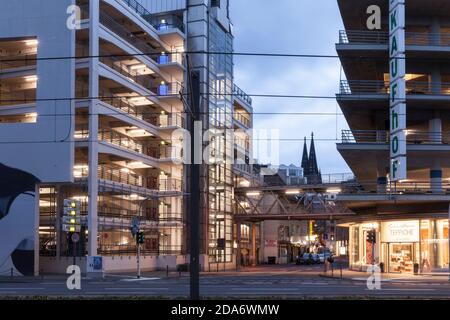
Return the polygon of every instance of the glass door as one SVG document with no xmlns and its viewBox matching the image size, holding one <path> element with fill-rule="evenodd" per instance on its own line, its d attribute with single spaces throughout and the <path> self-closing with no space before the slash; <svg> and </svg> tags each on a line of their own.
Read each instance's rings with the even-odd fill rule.
<svg viewBox="0 0 450 320">
<path fill-rule="evenodd" d="M 414 258 L 413 243 L 391 243 L 389 246 L 389 272 L 394 272 L 401 273 L 406 272 L 413 273 Z"/>
</svg>

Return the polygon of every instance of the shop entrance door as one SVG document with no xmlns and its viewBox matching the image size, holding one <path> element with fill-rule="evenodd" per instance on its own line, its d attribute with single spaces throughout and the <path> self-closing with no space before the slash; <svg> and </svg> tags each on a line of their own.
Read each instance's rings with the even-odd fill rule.
<svg viewBox="0 0 450 320">
<path fill-rule="evenodd" d="M 402 273 L 407 272 L 412 273 L 414 264 L 414 243 L 389 243 L 389 272 L 393 272 Z"/>
</svg>

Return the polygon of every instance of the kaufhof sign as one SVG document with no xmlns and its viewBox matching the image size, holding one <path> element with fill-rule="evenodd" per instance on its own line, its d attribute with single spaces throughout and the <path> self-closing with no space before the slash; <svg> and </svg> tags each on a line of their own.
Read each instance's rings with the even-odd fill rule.
<svg viewBox="0 0 450 320">
<path fill-rule="evenodd" d="M 389 25 L 389 32 L 390 78 L 390 158 L 391 162 L 390 175 L 391 181 L 405 180 L 407 177 L 406 137 L 406 84 L 405 77 L 406 71 L 405 48 L 405 0 L 390 0 Z"/>
<path fill-rule="evenodd" d="M 401 243 L 420 242 L 420 235 L 419 231 L 420 226 L 418 220 L 414 221 L 391 221 L 382 223 L 381 228 L 381 242 L 392 243 Z"/>
</svg>

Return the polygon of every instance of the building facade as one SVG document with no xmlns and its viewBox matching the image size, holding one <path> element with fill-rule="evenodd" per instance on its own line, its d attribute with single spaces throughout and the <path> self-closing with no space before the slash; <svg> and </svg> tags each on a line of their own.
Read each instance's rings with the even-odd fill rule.
<svg viewBox="0 0 450 320">
<path fill-rule="evenodd" d="M 0 23 L 5 26 L 0 33 L 1 77 L 0 129 L 2 133 L 2 178 L 1 197 L 9 197 L 30 210 L 28 232 L 0 248 L 4 263 L 0 268 L 13 268 L 17 273 L 64 272 L 74 256 L 84 272 L 90 257 L 102 257 L 104 271 L 126 271 L 136 269 L 136 241 L 130 230 L 137 219 L 145 235 L 141 261 L 143 269 L 173 268 L 186 261 L 189 240 L 187 232 L 188 168 L 184 163 L 183 138 L 179 134 L 186 127 L 187 111 L 184 97 L 189 93 L 186 84 L 189 69 L 201 72 L 203 129 L 216 138 L 210 138 L 210 164 L 203 166 L 201 191 L 202 197 L 201 232 L 203 270 L 212 263 L 221 263 L 227 268 L 236 263 L 235 241 L 236 235 L 233 219 L 233 189 L 236 181 L 252 171 L 250 167 L 251 151 L 250 134 L 244 130 L 228 139 L 222 131 L 239 127 L 246 130 L 252 127 L 251 99 L 233 83 L 233 55 L 185 54 L 190 51 L 204 51 L 233 52 L 233 38 L 227 1 L 98 0 L 52 1 L 38 9 L 40 1 L 19 1 L 7 4 L 8 9 L 0 14 Z M 80 240 L 74 244 L 71 237 L 62 228 L 64 199 L 75 199 L 81 202 Z M 8 191 L 8 174 L 18 168 L 37 182 L 37 188 L 25 184 L 12 193 Z M 231 153 L 242 153 L 243 163 L 235 164 L 222 156 L 228 147 Z M 33 157 L 25 156 L 18 146 L 26 143 Z M 21 195 L 32 190 L 35 201 L 21 200 Z M 13 222 L 2 208 L 4 228 Z M 49 24 L 27 23 L 34 18 L 41 21 L 48 18 Z M 14 258 L 25 251 L 28 260 Z M 16 16 L 20 18 L 17 23 L 11 22 Z M 49 57 L 67 57 L 53 60 Z M 12 207 L 8 201 L 3 207 Z M 0 239 L 9 237 L 5 232 Z"/>
<path fill-rule="evenodd" d="M 339 42 L 336 47 L 346 78 L 342 80 L 337 99 L 350 128 L 342 132 L 342 142 L 337 145 L 338 150 L 354 173 L 361 187 L 353 193 L 343 193 L 337 198 L 346 203 L 357 215 L 342 225 L 350 227 L 350 266 L 357 270 L 363 270 L 374 263 L 380 266 L 383 271 L 396 272 L 434 272 L 449 269 L 449 190 L 447 184 L 450 177 L 448 141 L 447 137 L 449 92 L 448 88 L 449 70 L 448 59 L 450 15 L 450 4 L 446 1 L 420 1 L 416 0 L 392 1 L 338 0 L 339 6 L 345 29 L 340 32 Z M 402 155 L 405 166 L 406 177 L 398 181 L 395 177 L 398 172 L 392 150 L 397 151 L 399 145 L 404 147 Z M 381 10 L 381 30 L 369 23 L 368 7 L 377 5 Z M 400 120 L 405 128 L 398 132 L 393 132 Z M 397 102 L 407 106 L 401 113 L 397 112 Z M 402 63 L 406 62 L 405 74 L 398 77 Z M 369 232 L 375 232 L 375 244 L 368 238 Z M 397 79 L 406 83 L 404 87 L 397 87 Z M 393 56 L 399 47 L 401 52 L 399 56 Z M 405 9 L 405 17 L 400 13 Z"/>
</svg>

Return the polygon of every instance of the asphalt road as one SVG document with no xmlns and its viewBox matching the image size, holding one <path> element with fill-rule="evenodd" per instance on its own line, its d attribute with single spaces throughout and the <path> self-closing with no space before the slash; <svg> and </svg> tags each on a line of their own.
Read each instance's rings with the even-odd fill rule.
<svg viewBox="0 0 450 320">
<path fill-rule="evenodd" d="M 365 281 L 347 280 L 325 278 L 318 275 L 322 269 L 320 266 L 315 267 L 305 266 L 291 266 L 284 269 L 272 270 L 259 269 L 254 272 L 238 272 L 223 274 L 202 274 L 201 279 L 201 296 L 211 298 L 261 298 L 265 297 L 276 298 L 337 298 L 341 297 L 366 298 L 374 297 L 381 298 L 391 297 L 396 298 L 414 297 L 419 298 L 450 298 L 450 284 L 446 281 L 413 281 L 403 280 L 382 282 L 380 290 L 369 290 Z M 65 279 L 61 277 L 50 277 L 42 279 L 17 279 L 0 278 L 0 298 L 23 296 L 78 297 L 120 297 L 124 298 L 138 296 L 143 297 L 186 298 L 189 291 L 189 278 L 185 276 L 178 277 L 175 273 L 168 278 L 163 274 L 147 273 L 139 280 L 130 275 L 108 275 L 103 279 L 82 279 L 81 290 L 68 290 Z"/>
</svg>

